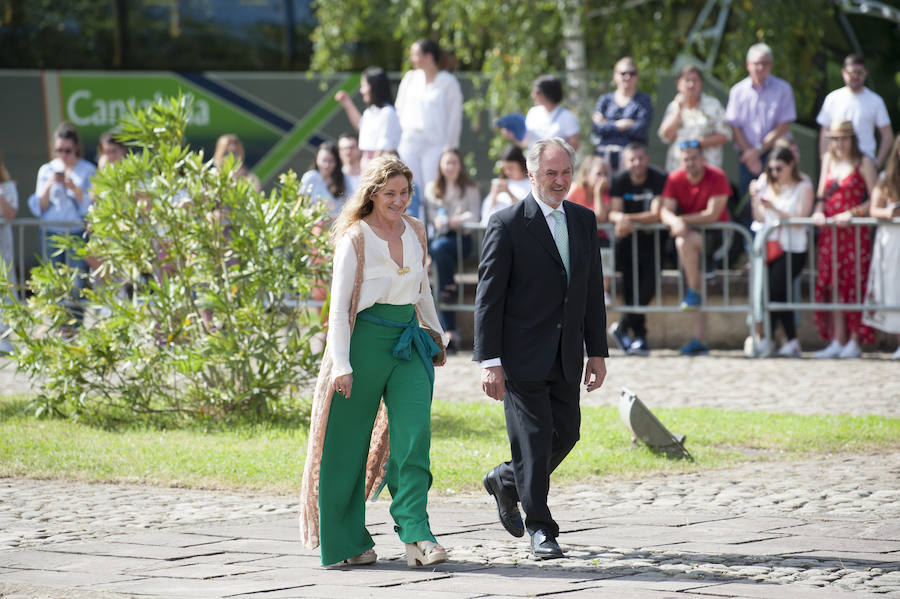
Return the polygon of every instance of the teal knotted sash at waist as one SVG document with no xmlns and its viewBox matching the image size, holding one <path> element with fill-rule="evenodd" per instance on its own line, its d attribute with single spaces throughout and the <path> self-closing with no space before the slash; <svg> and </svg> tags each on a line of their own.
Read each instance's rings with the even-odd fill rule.
<svg viewBox="0 0 900 599">
<path fill-rule="evenodd" d="M 420 327 L 414 312 L 409 322 L 399 322 L 379 317 L 370 312 L 382 305 L 377 304 L 357 314 L 357 318 L 375 324 L 403 329 L 399 338 L 392 350 L 392 354 L 396 359 L 410 360 L 412 356 L 412 348 L 414 347 L 425 367 L 432 389 L 434 382 L 434 369 L 432 357 L 439 354 L 441 350 L 425 330 Z"/>
</svg>

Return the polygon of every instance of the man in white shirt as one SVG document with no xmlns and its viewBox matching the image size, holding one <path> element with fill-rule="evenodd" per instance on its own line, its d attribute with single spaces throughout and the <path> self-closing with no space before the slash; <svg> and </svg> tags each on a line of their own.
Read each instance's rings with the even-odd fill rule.
<svg viewBox="0 0 900 599">
<path fill-rule="evenodd" d="M 848 120 L 852 122 L 858 139 L 860 150 L 874 160 L 881 169 L 893 143 L 893 134 L 888 113 L 883 99 L 865 86 L 867 73 L 864 59 L 860 55 L 850 54 L 845 58 L 841 74 L 846 86 L 828 93 L 816 120 L 821 126 L 819 140 L 819 154 L 823 156 L 828 146 L 828 130 L 832 123 Z M 880 144 L 876 144 L 875 132 L 877 128 L 880 138 Z"/>
</svg>

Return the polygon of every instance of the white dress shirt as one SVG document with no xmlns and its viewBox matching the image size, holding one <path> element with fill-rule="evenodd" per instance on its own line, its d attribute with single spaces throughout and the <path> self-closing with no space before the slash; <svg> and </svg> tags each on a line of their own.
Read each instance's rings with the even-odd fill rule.
<svg viewBox="0 0 900 599">
<path fill-rule="evenodd" d="M 400 274 L 401 269 L 391 257 L 387 242 L 376 235 L 366 221 L 360 221 L 364 239 L 364 268 L 357 313 L 377 303 L 397 305 L 415 304 L 425 326 L 439 333 L 443 333 L 434 304 L 427 272 L 422 264 L 423 248 L 414 230 L 404 222 L 405 228 L 401 236 L 403 251 L 403 268 L 409 268 L 407 272 Z M 352 373 L 349 357 L 350 345 L 349 312 L 353 293 L 357 263 L 356 252 L 349 236 L 345 235 L 337 243 L 335 249 L 327 345 L 332 356 L 334 366 L 333 373 L 334 377 Z"/>
</svg>

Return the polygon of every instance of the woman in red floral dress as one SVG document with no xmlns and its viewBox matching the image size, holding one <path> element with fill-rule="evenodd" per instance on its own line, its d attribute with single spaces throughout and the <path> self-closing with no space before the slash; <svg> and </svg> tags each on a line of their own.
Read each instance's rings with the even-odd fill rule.
<svg viewBox="0 0 900 599">
<path fill-rule="evenodd" d="M 812 216 L 816 225 L 821 227 L 816 261 L 817 275 L 815 290 L 815 303 L 830 303 L 855 304 L 862 303 L 866 288 L 872 249 L 869 230 L 866 226 L 850 226 L 849 222 L 854 216 L 867 216 L 869 193 L 877 180 L 876 168 L 872 160 L 860 152 L 857 139 L 851 121 L 834 123 L 829 131 L 829 150 L 823 157 L 822 171 L 817 194 L 818 199 Z M 874 342 L 874 331 L 863 324 L 860 311 L 816 311 L 813 316 L 818 333 L 831 343 L 814 355 L 819 358 L 855 358 L 861 355 L 861 344 Z M 824 226 L 827 218 L 832 219 L 836 226 Z"/>
</svg>

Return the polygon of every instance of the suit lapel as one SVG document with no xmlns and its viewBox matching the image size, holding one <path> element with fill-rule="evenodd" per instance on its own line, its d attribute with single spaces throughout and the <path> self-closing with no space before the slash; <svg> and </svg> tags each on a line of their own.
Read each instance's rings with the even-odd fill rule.
<svg viewBox="0 0 900 599">
<path fill-rule="evenodd" d="M 526 229 L 531 232 L 545 250 L 562 266 L 563 264 L 557 247 L 542 211 L 530 193 L 524 200 L 524 216 Z M 570 261 L 571 259 L 571 249 L 570 251 Z"/>
</svg>

